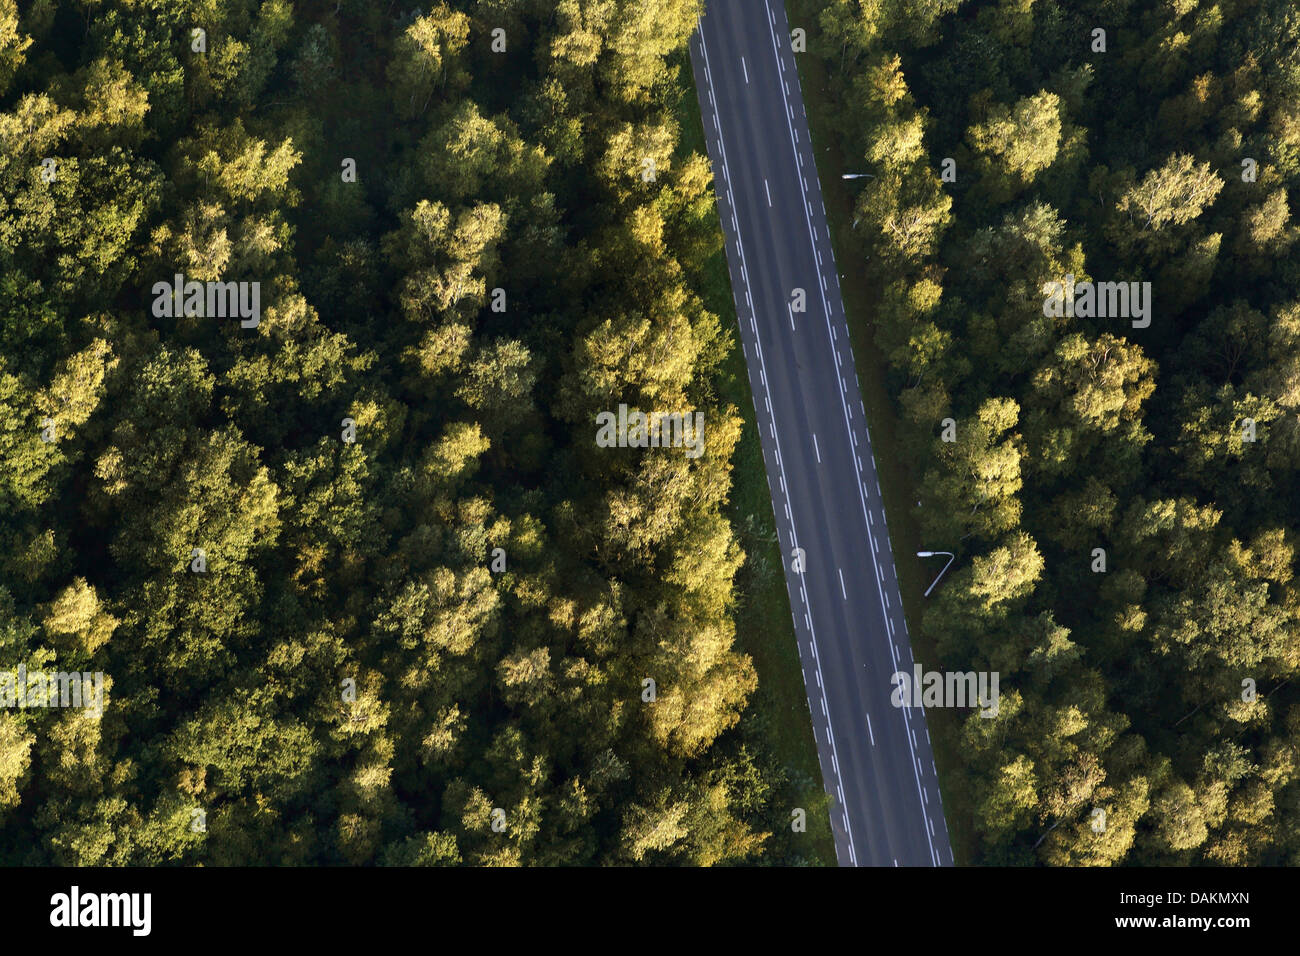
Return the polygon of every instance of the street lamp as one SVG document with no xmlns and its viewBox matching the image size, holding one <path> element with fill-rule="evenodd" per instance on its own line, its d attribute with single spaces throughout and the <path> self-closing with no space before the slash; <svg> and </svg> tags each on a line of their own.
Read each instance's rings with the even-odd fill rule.
<svg viewBox="0 0 1300 956">
<path fill-rule="evenodd" d="M 946 555 L 949 559 L 945 566 L 924 593 L 923 597 L 927 597 L 955 559 L 955 555 L 951 552 L 935 551 L 917 551 L 917 557 L 922 558 L 927 558 L 935 556 Z"/>
<path fill-rule="evenodd" d="M 842 174 L 842 179 L 849 180 L 859 178 L 874 178 L 874 175 L 870 174 L 854 174 Z"/>
</svg>

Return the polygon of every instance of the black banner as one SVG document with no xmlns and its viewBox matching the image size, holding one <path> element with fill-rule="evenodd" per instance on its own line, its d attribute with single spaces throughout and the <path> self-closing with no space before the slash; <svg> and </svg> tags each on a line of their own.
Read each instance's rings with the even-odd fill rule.
<svg viewBox="0 0 1300 956">
<path fill-rule="evenodd" d="M 968 943 L 1032 931 L 1038 939 L 1182 940 L 1190 933 L 1227 944 L 1260 930 L 1282 932 L 1293 926 L 1292 902 L 1300 885 L 1295 869 L 1158 869 L 1050 870 L 964 868 L 876 870 L 717 869 L 711 870 L 626 869 L 522 870 L 443 869 L 45 869 L 0 871 L 6 943 L 30 937 L 95 936 L 128 944 L 161 941 L 368 943 L 377 930 L 432 932 L 431 945 L 469 930 L 496 944 L 518 934 L 538 945 L 557 931 L 580 932 L 593 943 L 627 932 L 660 939 L 683 919 L 709 924 L 735 938 L 766 934 L 774 921 L 800 926 L 810 943 L 847 930 L 864 940 L 893 938 L 900 931 L 920 945 Z"/>
</svg>

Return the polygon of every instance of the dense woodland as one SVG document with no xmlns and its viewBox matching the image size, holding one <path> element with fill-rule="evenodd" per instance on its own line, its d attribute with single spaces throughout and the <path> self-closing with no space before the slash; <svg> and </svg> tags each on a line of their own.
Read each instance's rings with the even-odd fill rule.
<svg viewBox="0 0 1300 956">
<path fill-rule="evenodd" d="M 685 48 L 699 0 L 459 0 L 411 7 L 360 0 L 0 0 L 0 669 L 103 671 L 111 688 L 102 719 L 69 709 L 0 709 L 0 864 L 566 864 L 808 862 L 788 824 L 793 782 L 766 746 L 752 662 L 734 644 L 745 555 L 726 512 L 741 415 L 718 397 L 718 370 L 735 346 L 724 321 L 701 304 L 701 274 L 720 249 L 709 163 L 680 147 Z M 865 270 L 880 293 L 873 324 L 922 506 L 915 512 L 926 546 L 959 553 L 923 620 L 945 668 L 1000 671 L 1000 715 L 966 719 L 944 790 L 979 863 L 1300 864 L 1300 587 L 1294 577 L 1300 520 L 1300 231 L 1288 208 L 1300 180 L 1300 12 L 1291 0 L 800 0 L 791 6 L 827 76 L 838 148 L 876 178 L 858 181 L 857 228 L 838 236 L 841 269 Z M 705 454 L 596 447 L 594 416 L 619 404 L 706 412 Z M 1044 286 L 1074 279 L 1152 282 L 1152 321 L 1043 315 Z M 153 313 L 153 285 L 186 279 L 261 282 L 261 321 Z"/>
<path fill-rule="evenodd" d="M 926 547 L 956 550 L 959 559 L 925 611 L 925 629 L 948 669 L 992 669 L 1001 673 L 1000 716 L 967 719 L 956 748 L 962 766 L 944 779 L 948 809 L 974 837 L 974 861 L 997 864 L 1300 864 L 1300 596 L 1295 575 L 1300 515 L 1300 230 L 1289 210 L 1300 186 L 1300 8 L 1291 0 L 915 0 L 796 3 L 826 76 L 842 153 L 876 176 L 863 184 L 840 267 L 867 269 L 880 291 L 874 338 L 884 356 L 921 505 L 916 514 Z M 1044 285 L 1075 280 L 1152 282 L 1152 324 L 1140 330 L 1125 318 L 1044 316 Z M 1094 807 L 1106 812 L 1104 830 L 1093 832 Z M 956 181 L 943 180 L 945 158 L 955 161 Z M 942 440 L 948 418 L 955 423 L 955 442 Z"/>
<path fill-rule="evenodd" d="M 736 573 L 746 559 L 724 511 L 741 418 L 716 392 L 716 372 L 734 340 L 698 297 L 699 265 L 721 250 L 708 161 L 681 149 L 678 107 L 691 82 L 683 50 L 699 13 L 697 0 L 462 0 L 415 7 L 369 0 L 0 0 L 0 669 L 104 671 L 112 687 L 102 720 L 68 709 L 0 710 L 0 862 L 12 864 L 560 864 L 800 862 L 784 777 L 752 721 L 753 663 L 735 648 Z M 619 404 L 706 412 L 705 452 L 596 448 L 594 416 Z M 153 283 L 186 280 L 260 281 L 260 325 L 201 315 L 154 316 Z"/>
</svg>

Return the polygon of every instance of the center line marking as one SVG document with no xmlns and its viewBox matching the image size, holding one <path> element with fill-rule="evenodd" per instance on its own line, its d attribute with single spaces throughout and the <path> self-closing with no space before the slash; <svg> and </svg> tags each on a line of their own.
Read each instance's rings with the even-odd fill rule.
<svg viewBox="0 0 1300 956">
<path fill-rule="evenodd" d="M 816 436 L 814 431 L 812 434 L 814 445 L 815 453 L 819 464 L 821 463 L 819 449 Z"/>
<path fill-rule="evenodd" d="M 837 573 L 839 574 L 839 578 L 843 599 L 847 601 L 847 593 L 846 593 L 844 581 L 841 569 L 837 568 Z"/>
<path fill-rule="evenodd" d="M 744 73 L 745 80 L 748 85 L 749 80 L 745 61 L 743 55 L 741 58 L 742 65 L 742 69 Z"/>
<path fill-rule="evenodd" d="M 868 713 L 866 716 L 868 726 L 869 734 L 871 741 L 872 746 L 875 746 L 874 739 L 874 735 L 871 726 L 870 717 Z"/>
<path fill-rule="evenodd" d="M 784 104 L 787 114 L 786 118 L 793 152 L 802 173 L 803 168 L 802 157 L 798 137 L 793 125 L 793 112 L 789 101 L 790 91 L 786 82 L 786 96 Z M 764 5 L 768 9 L 770 22 L 769 32 L 774 57 L 780 71 L 784 74 L 785 66 L 777 44 L 777 19 L 773 13 L 769 0 L 764 0 Z M 918 797 L 917 808 L 925 809 L 922 797 L 921 769 L 910 740 L 907 740 L 909 749 L 912 753 L 916 765 L 913 769 Z M 884 598 L 884 579 L 883 572 L 876 556 L 872 552 L 871 557 L 876 566 L 878 594 L 882 597 L 882 615 L 888 620 L 887 604 Z M 841 380 L 841 402 L 847 430 L 852 431 L 847 412 L 847 403 L 844 397 L 847 393 L 847 388 Z M 932 863 L 938 863 L 938 857 L 934 843 L 934 833 L 925 833 Z M 818 248 L 811 215 L 805 212 L 806 223 L 813 248 Z M 828 330 L 831 326 L 829 306 L 826 301 L 826 292 L 822 290 L 821 295 Z M 860 485 L 859 492 L 861 509 L 865 517 L 868 512 L 865 491 Z M 812 191 L 801 178 L 804 202 L 808 202 L 808 194 Z M 861 484 L 863 477 L 860 472 L 857 477 Z"/>
<path fill-rule="evenodd" d="M 770 194 L 770 190 L 768 185 L 768 181 L 764 178 L 765 191 L 767 195 L 767 200 L 770 208 L 772 206 L 772 202 Z"/>
</svg>

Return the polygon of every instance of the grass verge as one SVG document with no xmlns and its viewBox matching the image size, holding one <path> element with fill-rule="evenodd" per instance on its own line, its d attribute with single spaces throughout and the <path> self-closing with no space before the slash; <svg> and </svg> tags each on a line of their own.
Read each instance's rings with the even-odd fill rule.
<svg viewBox="0 0 1300 956">
<path fill-rule="evenodd" d="M 885 386 L 888 364 L 875 345 L 876 328 L 873 320 L 881 289 L 852 240 L 856 187 L 840 178 L 843 172 L 860 170 L 862 158 L 845 159 L 836 131 L 839 118 L 829 95 L 824 63 L 813 52 L 795 54 L 835 256 L 854 357 L 870 431 L 914 659 L 930 669 L 938 669 L 939 658 L 933 642 L 922 630 L 923 594 L 943 563 L 925 564 L 913 556 L 918 550 L 940 546 L 937 542 L 920 542 L 915 515 L 917 477 L 910 472 L 898 434 L 903 426 Z M 965 788 L 958 784 L 963 778 L 963 764 L 959 752 L 963 714 L 937 707 L 926 712 L 945 815 L 957 865 L 971 862 L 974 846 L 971 806 Z M 817 4 L 803 0 L 786 0 L 790 26 L 805 28 L 810 47 L 818 40 Z"/>
<path fill-rule="evenodd" d="M 807 810 L 807 833 L 792 834 L 788 815 L 771 822 L 779 842 L 804 862 L 835 867 L 837 860 L 829 822 L 829 802 L 825 793 L 795 634 L 750 385 L 743 353 L 724 247 L 693 270 L 696 290 L 709 310 L 720 316 L 723 328 L 731 331 L 735 342 L 720 370 L 716 385 L 720 399 L 736 406 L 745 423 L 733 460 L 732 488 L 727 514 L 740 539 L 748 559 L 740 574 L 740 599 L 736 612 L 737 644 L 752 658 L 758 675 L 758 687 L 741 722 L 749 722 L 750 738 L 758 736 L 774 761 L 784 772 L 784 788 L 796 806 Z M 681 125 L 680 152 L 709 155 L 688 57 L 681 65 L 684 91 L 677 114 Z"/>
</svg>

